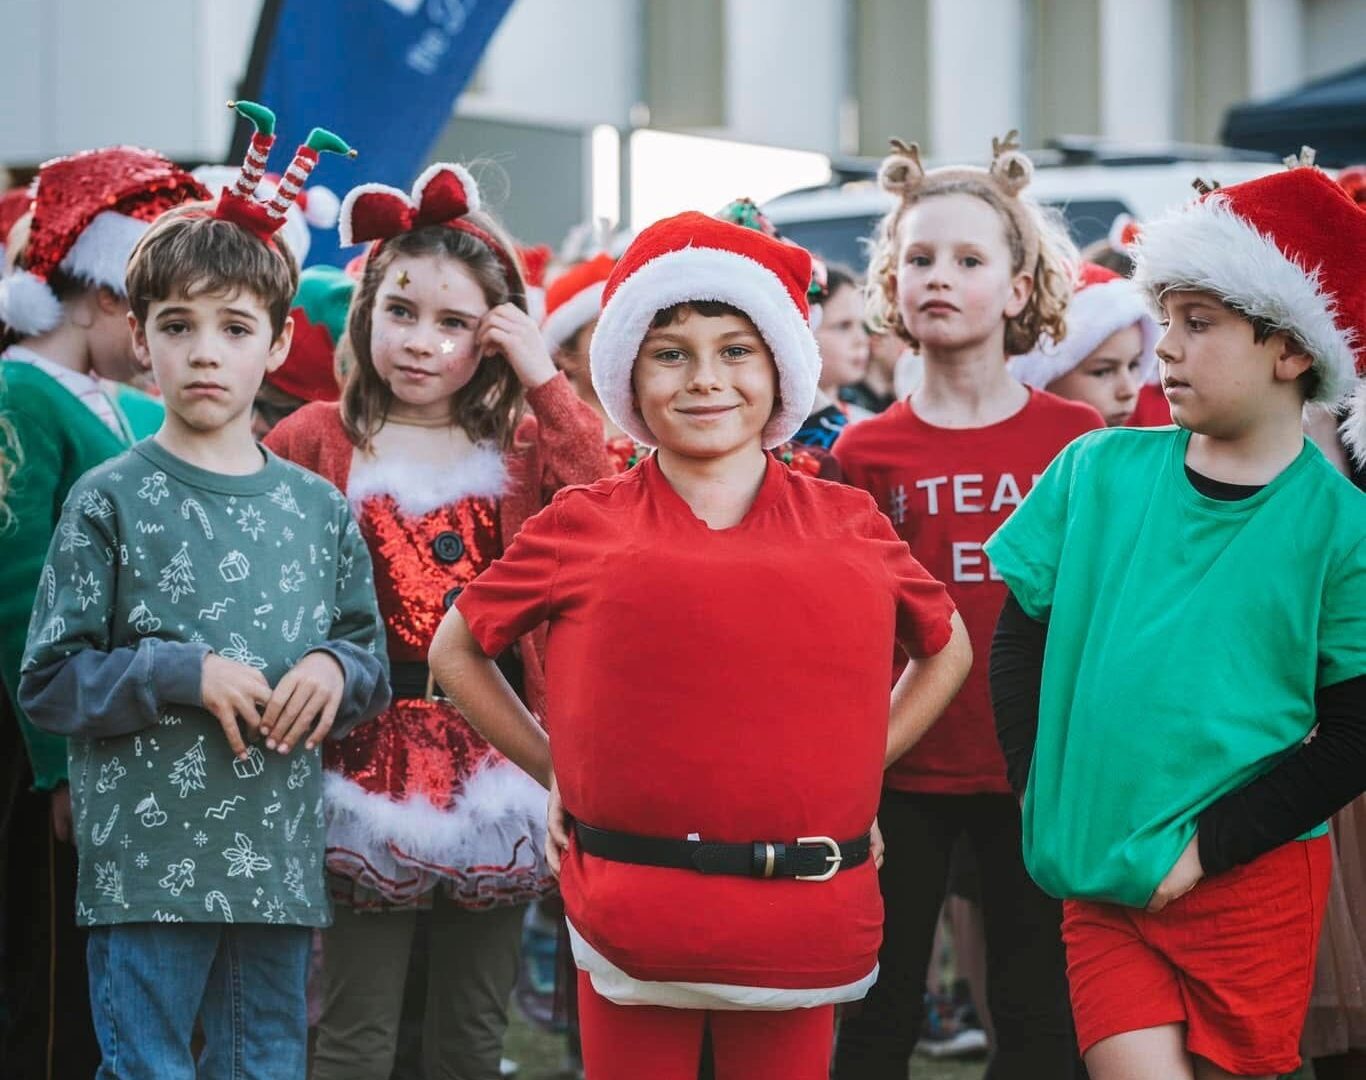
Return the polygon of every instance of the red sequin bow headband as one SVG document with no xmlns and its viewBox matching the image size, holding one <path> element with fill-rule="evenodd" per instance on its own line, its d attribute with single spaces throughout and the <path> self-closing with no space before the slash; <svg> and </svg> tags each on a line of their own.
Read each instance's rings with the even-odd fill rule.
<svg viewBox="0 0 1366 1080">
<path fill-rule="evenodd" d="M 472 235 L 485 244 L 500 260 L 511 284 L 522 277 L 510 253 L 487 231 L 467 219 L 467 215 L 480 209 L 481 205 L 477 184 L 467 169 L 455 163 L 436 163 L 426 169 L 415 182 L 411 196 L 393 187 L 375 183 L 361 185 L 351 190 L 342 201 L 339 222 L 340 243 L 344 247 L 369 241 L 385 241 L 403 233 L 428 226 L 439 225 Z"/>
<path fill-rule="evenodd" d="M 252 123 L 255 129 L 241 169 L 232 187 L 223 189 L 213 216 L 237 224 L 273 246 L 274 235 L 284 224 L 289 206 L 294 203 L 323 151 L 354 158 L 358 153 L 338 136 L 322 128 L 313 128 L 305 143 L 300 145 L 269 201 L 259 201 L 254 195 L 264 175 L 268 157 L 275 140 L 275 115 L 269 108 L 254 102 L 238 101 L 227 104 Z"/>
</svg>

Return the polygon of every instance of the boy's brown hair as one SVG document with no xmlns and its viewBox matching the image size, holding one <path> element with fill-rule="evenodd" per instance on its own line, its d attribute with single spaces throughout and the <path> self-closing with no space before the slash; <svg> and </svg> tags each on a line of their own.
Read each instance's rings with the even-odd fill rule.
<svg viewBox="0 0 1366 1080">
<path fill-rule="evenodd" d="M 232 222 L 212 217 L 212 204 L 200 202 L 181 205 L 159 216 L 134 248 L 127 268 L 126 291 L 132 312 L 140 324 L 145 323 L 151 303 L 178 296 L 223 295 L 246 291 L 257 298 L 268 311 L 273 339 L 279 339 L 298 287 L 299 272 L 296 260 L 282 240 L 269 245 Z"/>
</svg>

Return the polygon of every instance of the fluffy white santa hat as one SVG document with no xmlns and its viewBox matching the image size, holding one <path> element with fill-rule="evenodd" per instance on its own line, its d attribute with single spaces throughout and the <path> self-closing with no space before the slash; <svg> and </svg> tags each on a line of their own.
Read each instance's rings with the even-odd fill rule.
<svg viewBox="0 0 1366 1080">
<path fill-rule="evenodd" d="M 1310 164 L 1313 152 L 1305 150 L 1288 171 L 1205 192 L 1198 201 L 1144 226 L 1134 248 L 1135 280 L 1153 299 L 1174 288 L 1211 292 L 1237 311 L 1291 335 L 1309 354 L 1320 381 L 1312 401 L 1336 408 L 1355 390 L 1351 412 L 1341 432 L 1355 459 L 1366 462 L 1366 384 L 1356 378 L 1366 372 L 1366 213 L 1338 185 Z"/>
<path fill-rule="evenodd" d="M 1009 368 L 1022 383 L 1042 389 L 1072 371 L 1112 335 L 1133 325 L 1139 325 L 1142 337 L 1142 383 L 1153 382 L 1158 366 L 1156 348 L 1161 332 L 1142 290 L 1128 279 L 1094 263 L 1084 263 L 1081 268 L 1076 288 L 1066 314 L 1067 335 L 1058 343 L 1045 336 L 1032 352 L 1010 359 Z"/>
<path fill-rule="evenodd" d="M 606 284 L 616 264 L 616 259 L 604 251 L 571 267 L 552 279 L 545 290 L 545 315 L 542 324 L 542 334 L 548 349 L 552 353 L 570 340 L 582 328 L 598 316 Z"/>
<path fill-rule="evenodd" d="M 638 443 L 653 446 L 656 441 L 635 405 L 631 377 L 638 350 L 657 312 L 690 301 L 722 302 L 746 313 L 771 350 L 779 378 L 779 404 L 763 433 L 764 446 L 771 448 L 790 440 L 808 415 L 815 398 L 821 365 L 817 345 L 810 329 L 807 292 L 811 279 L 811 256 L 801 247 L 698 212 L 687 212 L 658 222 L 641 232 L 623 254 L 605 285 L 602 310 L 590 346 L 590 365 L 594 388 L 611 420 Z"/>
</svg>

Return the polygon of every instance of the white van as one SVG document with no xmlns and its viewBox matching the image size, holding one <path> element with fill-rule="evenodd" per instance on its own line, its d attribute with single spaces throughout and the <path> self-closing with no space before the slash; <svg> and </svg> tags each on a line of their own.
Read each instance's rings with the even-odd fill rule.
<svg viewBox="0 0 1366 1080">
<path fill-rule="evenodd" d="M 1251 154 L 1220 147 L 1121 148 L 1094 140 L 1058 140 L 1042 151 L 1028 151 L 1037 166 L 1029 191 L 1038 201 L 1061 209 L 1080 248 L 1107 236 L 1116 217 L 1123 213 L 1141 222 L 1196 197 L 1191 184 L 1197 178 L 1227 186 L 1285 168 L 1270 155 Z M 784 194 L 766 203 L 762 208 L 782 234 L 826 259 L 862 269 L 866 262 L 865 243 L 892 202 L 876 185 L 876 162 L 860 160 L 836 166 L 836 179 L 826 186 Z"/>
</svg>

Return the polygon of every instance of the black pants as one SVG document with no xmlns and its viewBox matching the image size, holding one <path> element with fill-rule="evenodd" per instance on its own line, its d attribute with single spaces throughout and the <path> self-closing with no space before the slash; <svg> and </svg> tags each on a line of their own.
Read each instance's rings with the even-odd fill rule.
<svg viewBox="0 0 1366 1080">
<path fill-rule="evenodd" d="M 904 1080 L 923 1019 L 923 998 L 937 920 L 943 903 L 951 853 L 957 838 L 965 833 L 977 858 L 986 940 L 988 1005 L 996 1028 L 997 1044 L 986 1074 L 987 1080 L 1064 1080 L 1085 1075 L 1078 1055 L 1071 1017 L 1060 932 L 1061 904 L 1043 893 L 1028 876 L 1022 861 L 1020 811 L 1011 795 L 924 795 L 885 790 L 878 815 L 887 850 L 879 881 L 886 910 L 879 979 L 863 1003 L 850 1007 L 841 1025 L 835 1056 L 835 1080 Z"/>
</svg>

